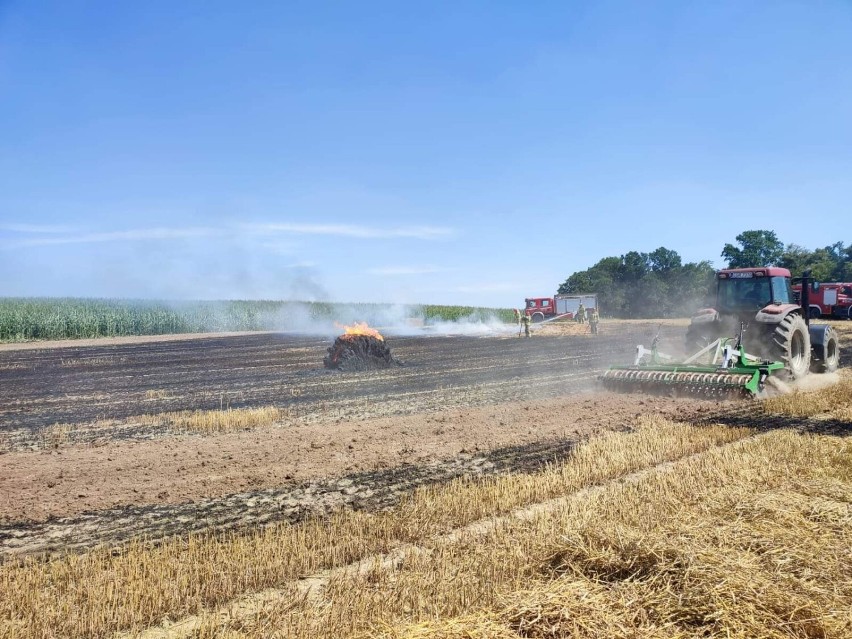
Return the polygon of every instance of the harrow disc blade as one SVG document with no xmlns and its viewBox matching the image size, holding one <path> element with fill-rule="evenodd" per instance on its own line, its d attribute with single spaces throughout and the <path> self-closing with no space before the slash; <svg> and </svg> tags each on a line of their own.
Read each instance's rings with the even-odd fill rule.
<svg viewBox="0 0 852 639">
<path fill-rule="evenodd" d="M 672 370 L 651 370 L 638 368 L 614 368 L 603 373 L 599 378 L 606 388 L 622 392 L 641 392 L 650 393 L 671 392 L 690 395 L 721 398 L 749 397 L 753 394 L 746 386 L 753 380 L 753 375 L 740 373 Z"/>
</svg>

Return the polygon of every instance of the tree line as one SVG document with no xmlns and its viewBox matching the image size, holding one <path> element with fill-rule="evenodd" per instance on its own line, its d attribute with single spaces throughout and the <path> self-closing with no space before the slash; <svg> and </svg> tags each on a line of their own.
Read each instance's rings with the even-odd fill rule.
<svg viewBox="0 0 852 639">
<path fill-rule="evenodd" d="M 588 269 L 573 273 L 557 288 L 560 294 L 598 293 L 599 305 L 607 317 L 655 318 L 683 316 L 707 303 L 713 292 L 715 270 L 710 260 L 683 263 L 679 254 L 669 248 L 661 247 L 649 253 L 632 251 L 620 256 L 605 257 Z M 774 265 L 788 268 L 795 278 L 809 268 L 817 281 L 852 281 L 852 246 L 840 242 L 821 248 L 810 250 L 796 244 L 785 244 L 779 240 L 775 232 L 766 230 L 744 231 L 736 237 L 734 244 L 726 243 L 721 253 L 729 268 L 757 267 Z"/>
</svg>

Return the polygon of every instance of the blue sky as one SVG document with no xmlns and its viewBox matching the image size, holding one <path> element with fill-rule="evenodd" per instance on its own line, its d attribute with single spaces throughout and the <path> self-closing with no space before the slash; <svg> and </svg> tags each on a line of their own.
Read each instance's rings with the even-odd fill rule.
<svg viewBox="0 0 852 639">
<path fill-rule="evenodd" d="M 721 266 L 720 249 L 744 229 L 773 228 L 782 240 L 814 248 L 852 238 L 852 3 L 847 1 L 665 2 L 146 2 L 0 1 L 0 295 L 311 299 L 516 306 L 525 296 L 551 294 L 566 277 L 608 255 L 667 246 L 689 261 L 709 259 Z"/>
</svg>

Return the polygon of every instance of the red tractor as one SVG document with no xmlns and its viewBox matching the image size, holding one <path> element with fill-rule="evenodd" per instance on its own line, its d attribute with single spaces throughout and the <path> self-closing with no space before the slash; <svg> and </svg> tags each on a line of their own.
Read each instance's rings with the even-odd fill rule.
<svg viewBox="0 0 852 639">
<path fill-rule="evenodd" d="M 809 299 L 813 288 L 807 271 L 802 279 L 801 304 L 796 304 L 791 284 L 791 274 L 787 269 L 772 267 L 759 268 L 727 269 L 717 271 L 715 307 L 700 309 L 692 319 L 687 334 L 687 350 L 699 350 L 707 344 L 721 337 L 738 335 L 741 327 L 745 327 L 743 347 L 755 356 L 783 363 L 788 379 L 801 379 L 810 372 L 833 372 L 839 367 L 839 345 L 836 331 L 828 325 L 809 325 Z"/>
</svg>

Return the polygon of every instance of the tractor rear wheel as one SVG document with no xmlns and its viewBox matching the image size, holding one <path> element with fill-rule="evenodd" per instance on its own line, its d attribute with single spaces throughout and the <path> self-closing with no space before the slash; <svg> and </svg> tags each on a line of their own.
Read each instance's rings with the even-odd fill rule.
<svg viewBox="0 0 852 639">
<path fill-rule="evenodd" d="M 819 348 L 821 352 L 818 353 L 818 358 L 815 358 L 812 363 L 812 371 L 818 373 L 831 373 L 836 371 L 839 366 L 839 342 L 837 332 L 832 328 L 828 328 L 825 339 L 825 344 Z"/>
<path fill-rule="evenodd" d="M 786 376 L 790 379 L 797 380 L 807 375 L 809 371 L 811 355 L 809 331 L 803 317 L 797 313 L 790 313 L 779 323 L 772 334 L 772 344 L 775 358 L 784 363 Z"/>
</svg>

